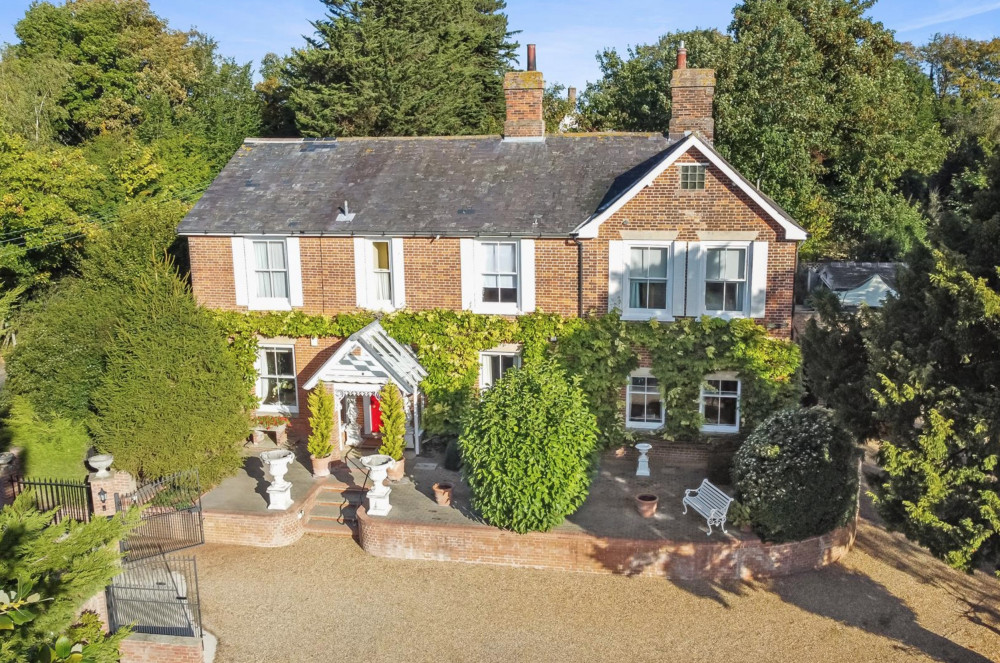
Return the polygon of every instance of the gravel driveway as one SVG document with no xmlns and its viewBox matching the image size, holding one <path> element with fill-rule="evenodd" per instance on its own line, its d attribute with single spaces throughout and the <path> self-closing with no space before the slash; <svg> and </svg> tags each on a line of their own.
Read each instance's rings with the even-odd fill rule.
<svg viewBox="0 0 1000 663">
<path fill-rule="evenodd" d="M 309 535 L 290 548 L 269 549 L 205 546 L 197 550 L 205 627 L 219 637 L 218 662 L 331 661 L 629 661 L 795 661 L 1000 661 L 1000 584 L 985 575 L 967 576 L 952 571 L 903 539 L 863 521 L 857 549 L 841 565 L 764 584 L 722 586 L 711 584 L 444 563 L 386 560 L 367 556 L 352 540 Z"/>
</svg>

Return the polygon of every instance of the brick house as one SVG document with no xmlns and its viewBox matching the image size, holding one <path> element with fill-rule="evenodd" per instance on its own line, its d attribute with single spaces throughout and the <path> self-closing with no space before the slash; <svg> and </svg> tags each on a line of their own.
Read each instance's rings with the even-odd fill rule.
<svg viewBox="0 0 1000 663">
<path fill-rule="evenodd" d="M 687 68 L 683 49 L 672 79 L 673 114 L 667 134 L 608 133 L 545 135 L 543 115 L 543 77 L 529 62 L 529 70 L 505 75 L 507 118 L 504 136 L 409 138 L 248 139 L 178 228 L 188 241 L 193 289 L 199 303 L 215 309 L 333 314 L 361 309 L 380 311 L 446 309 L 515 316 L 538 310 L 572 317 L 618 309 L 625 319 L 670 321 L 685 317 L 753 318 L 781 339 L 790 337 L 797 247 L 807 234 L 778 205 L 748 182 L 713 148 L 713 70 Z M 335 436 L 342 446 L 354 420 L 368 432 L 377 418 L 376 387 L 395 376 L 381 344 L 354 339 L 262 338 L 258 369 L 262 412 L 288 414 L 296 427 L 304 426 L 306 391 L 321 382 L 335 390 L 342 413 Z M 625 392 L 627 426 L 658 429 L 664 416 L 657 385 L 645 357 Z M 738 431 L 739 376 L 707 376 L 703 407 L 710 433 Z M 519 364 L 518 347 L 507 345 L 482 352 L 481 386 L 486 388 L 508 368 Z M 358 375 L 347 376 L 345 358 L 355 357 Z M 340 369 L 341 388 L 324 378 Z M 415 391 L 408 387 L 414 406 L 410 419 L 419 415 Z M 410 443 L 419 444 L 416 425 Z"/>
</svg>

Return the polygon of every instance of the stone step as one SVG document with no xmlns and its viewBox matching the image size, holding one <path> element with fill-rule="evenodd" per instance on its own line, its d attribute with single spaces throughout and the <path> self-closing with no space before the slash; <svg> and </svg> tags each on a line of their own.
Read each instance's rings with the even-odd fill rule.
<svg viewBox="0 0 1000 663">
<path fill-rule="evenodd" d="M 346 521 L 324 518 L 320 518 L 308 517 L 303 524 L 303 529 L 307 532 L 326 535 L 347 536 L 353 536 L 356 532 L 356 521 L 352 520 Z"/>
<path fill-rule="evenodd" d="M 355 519 L 357 508 L 360 504 L 341 503 L 343 504 L 316 504 L 310 509 L 306 515 L 310 518 L 345 519 Z"/>
</svg>

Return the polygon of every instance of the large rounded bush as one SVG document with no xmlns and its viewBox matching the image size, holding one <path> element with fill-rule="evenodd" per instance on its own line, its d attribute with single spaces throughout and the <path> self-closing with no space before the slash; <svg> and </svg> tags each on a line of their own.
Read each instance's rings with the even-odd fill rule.
<svg viewBox="0 0 1000 663">
<path fill-rule="evenodd" d="M 733 472 L 739 501 L 747 507 L 756 532 L 766 541 L 792 541 L 826 533 L 848 521 L 855 512 L 858 484 L 856 449 L 851 435 L 833 419 L 830 412 L 821 408 L 779 412 L 762 423 L 745 441 L 735 456 Z"/>
<path fill-rule="evenodd" d="M 571 383 L 553 361 L 530 362 L 521 370 L 512 370 L 484 394 L 467 419 L 459 441 L 467 480 L 472 492 L 473 506 L 489 524 L 520 533 L 549 530 L 578 508 L 587 496 L 592 477 L 591 466 L 597 440 L 596 420 L 588 408 L 585 395 L 574 379 Z"/>
</svg>

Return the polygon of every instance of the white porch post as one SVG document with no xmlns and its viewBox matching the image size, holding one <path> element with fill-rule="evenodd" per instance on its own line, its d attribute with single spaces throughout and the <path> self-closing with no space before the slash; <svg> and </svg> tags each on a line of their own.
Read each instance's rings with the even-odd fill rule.
<svg viewBox="0 0 1000 663">
<path fill-rule="evenodd" d="M 418 399 L 419 389 L 415 388 L 412 394 L 411 405 L 412 411 L 413 438 L 415 455 L 419 455 L 420 451 L 420 433 L 419 414 Z"/>
</svg>

